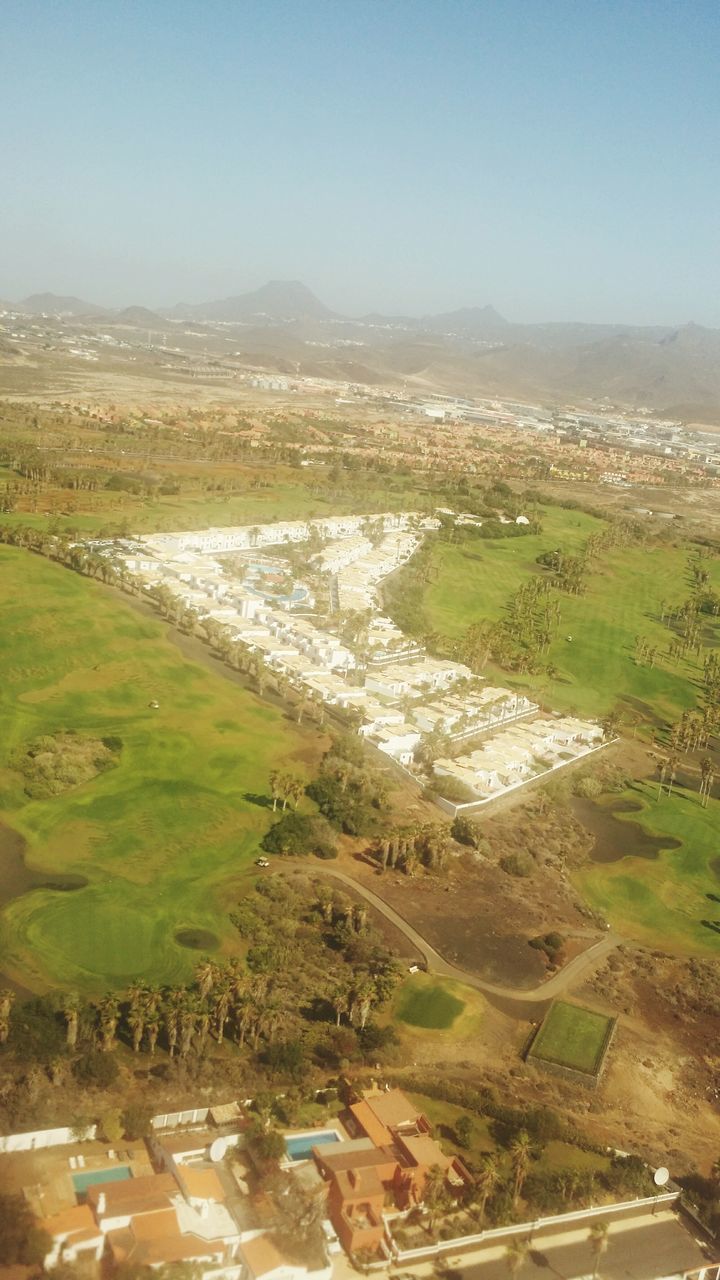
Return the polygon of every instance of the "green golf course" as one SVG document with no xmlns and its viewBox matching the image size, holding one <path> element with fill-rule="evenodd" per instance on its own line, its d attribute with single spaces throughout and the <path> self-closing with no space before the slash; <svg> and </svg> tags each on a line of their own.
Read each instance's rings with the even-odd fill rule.
<svg viewBox="0 0 720 1280">
<path fill-rule="evenodd" d="M 636 821 L 652 835 L 670 837 L 678 841 L 681 847 L 661 851 L 655 858 L 626 856 L 612 862 L 590 863 L 574 874 L 573 880 L 584 897 L 624 936 L 680 954 L 720 956 L 720 864 L 717 835 L 720 816 L 720 801 L 713 798 L 705 809 L 701 806 L 697 792 L 675 787 L 672 795 L 659 798 L 656 782 L 637 783 L 625 798 L 643 803 L 641 811 L 616 815 L 619 821 Z"/>
<path fill-rule="evenodd" d="M 628 724 L 636 717 L 649 723 L 675 718 L 696 701 L 694 682 L 703 668 L 695 654 L 671 663 L 665 655 L 672 635 L 660 619 L 662 601 L 679 604 L 689 595 L 688 547 L 669 544 L 629 547 L 603 552 L 588 573 L 585 593 L 577 596 L 558 591 L 562 619 L 544 661 L 554 669 L 554 674 L 519 679 L 488 664 L 486 675 L 535 692 L 551 707 L 599 717 L 617 707 L 626 712 Z M 580 512 L 550 508 L 542 513 L 543 534 L 496 540 L 475 539 L 458 544 L 435 543 L 430 580 L 423 593 L 422 606 L 430 629 L 453 640 L 473 622 L 499 619 L 511 595 L 532 575 L 541 572 L 535 557 L 558 546 L 574 554 L 592 531 L 603 527 L 601 522 Z M 639 635 L 658 648 L 655 666 L 635 663 L 635 637 Z M 719 619 L 707 616 L 703 640 L 706 645 L 720 644 Z M 706 562 L 713 586 L 720 589 L 720 560 Z"/>
<path fill-rule="evenodd" d="M 263 802 L 273 768 L 306 777 L 318 748 L 275 709 L 240 687 L 183 658 L 159 622 L 141 616 L 114 593 L 36 555 L 1 546 L 0 569 L 4 605 L 0 655 L 4 677 L 0 691 L 3 731 L 0 743 L 0 839 L 3 825 L 24 837 L 26 864 L 50 876 L 86 876 L 88 886 L 65 892 L 37 887 L 8 902 L 0 916 L 0 970 L 37 991 L 57 985 L 92 991 L 124 986 L 132 976 L 155 982 L 179 981 L 190 973 L 198 953 L 175 942 L 176 932 L 201 929 L 215 935 L 221 947 L 233 947 L 236 936 L 227 914 L 271 818 Z M 29 799 L 12 756 L 40 737 L 69 731 L 92 738 L 113 737 L 122 743 L 116 767 L 50 798 Z"/>
</svg>

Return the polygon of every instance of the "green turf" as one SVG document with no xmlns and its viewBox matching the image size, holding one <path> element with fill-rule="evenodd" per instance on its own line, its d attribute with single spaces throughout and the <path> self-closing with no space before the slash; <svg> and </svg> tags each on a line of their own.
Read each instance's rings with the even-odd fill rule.
<svg viewBox="0 0 720 1280">
<path fill-rule="evenodd" d="M 696 655 L 672 664 L 665 655 L 671 636 L 659 617 L 662 600 L 679 603 L 689 595 L 686 546 L 630 547 L 602 553 L 586 579 L 586 592 L 578 597 L 558 592 L 562 617 L 545 663 L 556 667 L 557 676 L 519 679 L 489 664 L 485 675 L 531 691 L 553 708 L 597 717 L 619 707 L 627 722 L 665 723 L 696 703 L 696 681 L 702 672 Z M 541 571 L 535 562 L 538 553 L 560 546 L 573 552 L 601 522 L 577 512 L 548 509 L 542 516 L 543 534 L 497 541 L 477 539 L 469 545 L 437 544 L 431 560 L 437 577 L 426 587 L 422 601 L 428 628 L 451 638 L 457 637 L 474 621 L 499 619 L 510 596 L 531 575 Z M 635 637 L 639 635 L 658 648 L 658 659 L 654 668 L 634 661 Z M 720 644 L 720 621 L 707 618 L 703 640 L 709 646 Z M 707 564 L 715 587 L 720 589 L 720 560 Z"/>
<path fill-rule="evenodd" d="M 563 1001 L 555 1001 L 550 1009 L 532 1045 L 529 1057 L 591 1074 L 595 1073 L 601 1064 L 611 1023 L 608 1017 Z"/>
<path fill-rule="evenodd" d="M 9 903 L 0 916 L 0 968 L 30 986 L 69 985 L 89 990 L 124 985 L 132 975 L 164 983 L 188 975 L 198 954 L 176 944 L 173 934 L 183 928 L 208 929 L 231 949 L 236 938 L 227 915 L 270 820 L 269 810 L 252 799 L 267 794 L 269 772 L 276 767 L 304 776 L 318 748 L 276 710 L 220 676 L 185 660 L 167 637 L 166 629 L 95 584 L 27 552 L 0 546 L 0 598 L 2 602 L 0 712 L 0 820 L 27 838 L 27 864 L 48 872 L 83 874 L 91 883 L 76 892 L 34 891 Z M 43 734 L 69 729 L 95 737 L 115 735 L 124 742 L 118 767 L 52 799 L 27 801 L 19 775 L 6 766 L 14 748 Z"/>
<path fill-rule="evenodd" d="M 702 921 L 720 922 L 720 905 L 710 895 L 720 895 L 720 857 L 718 853 L 718 831 L 720 824 L 720 801 L 712 799 L 707 808 L 701 808 L 697 792 L 676 788 L 670 797 L 657 798 L 657 783 L 647 782 L 635 786 L 624 798 L 642 802 L 642 811 L 616 815 L 619 820 L 637 822 L 653 835 L 672 837 L 682 842 L 680 848 L 663 850 L 657 858 L 624 857 L 613 863 L 589 864 L 574 874 L 574 881 L 585 897 L 621 934 L 646 944 L 662 944 L 664 950 L 720 957 L 720 934 Z"/>
<path fill-rule="evenodd" d="M 420 981 L 408 982 L 402 990 L 396 1008 L 396 1017 L 401 1021 L 411 1026 L 434 1030 L 449 1030 L 466 1007 L 464 1002 L 456 997 L 442 984 L 430 982 L 418 975 Z"/>
<path fill-rule="evenodd" d="M 590 534 L 603 528 L 603 522 L 582 512 L 550 507 L 541 512 L 542 533 L 497 539 L 476 538 L 459 544 L 437 543 L 433 553 L 433 566 L 436 576 L 429 584 L 424 596 L 424 606 L 433 630 L 452 637 L 459 635 L 470 623 L 479 619 L 498 619 L 510 595 L 538 569 L 536 559 L 539 554 L 560 546 L 572 553 L 578 551 Z"/>
<path fill-rule="evenodd" d="M 413 506 L 415 495 L 404 490 L 392 491 L 381 485 L 364 484 L 345 493 L 311 491 L 296 479 L 275 476 L 271 487 L 234 494 L 211 497 L 199 492 L 147 499 L 123 493 L 101 491 L 89 497 L 83 493 L 76 499 L 69 497 L 62 512 L 51 517 L 59 528 L 76 528 L 87 534 L 96 533 L 105 526 L 115 526 L 126 520 L 133 532 L 142 533 L 272 522 L 276 520 L 326 517 L 339 514 L 363 514 L 373 511 L 405 509 Z M 2 514 L 2 523 L 47 527 L 49 520 L 46 513 L 17 511 Z"/>
</svg>

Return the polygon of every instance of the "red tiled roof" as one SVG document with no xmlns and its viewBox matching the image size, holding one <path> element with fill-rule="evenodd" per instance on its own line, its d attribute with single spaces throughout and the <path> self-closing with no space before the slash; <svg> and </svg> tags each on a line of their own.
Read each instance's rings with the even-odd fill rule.
<svg viewBox="0 0 720 1280">
<path fill-rule="evenodd" d="M 361 1128 L 374 1143 L 379 1147 L 389 1144 L 392 1140 L 392 1135 L 383 1121 L 379 1119 L 366 1100 L 363 1100 L 350 1106 L 350 1111 Z"/>
<path fill-rule="evenodd" d="M 404 1125 L 413 1123 L 421 1113 L 400 1089 L 392 1089 L 386 1092 L 366 1096 L 364 1100 L 365 1105 L 369 1107 L 376 1118 L 383 1126 L 393 1130 Z"/>
<path fill-rule="evenodd" d="M 116 1182 L 91 1185 L 87 1191 L 87 1200 L 97 1216 L 98 1212 L 97 1206 L 101 1195 L 105 1195 L 105 1208 L 100 1216 L 109 1217 L 152 1212 L 169 1207 L 169 1198 L 180 1190 L 174 1177 L 168 1173 L 143 1176 Z"/>
</svg>

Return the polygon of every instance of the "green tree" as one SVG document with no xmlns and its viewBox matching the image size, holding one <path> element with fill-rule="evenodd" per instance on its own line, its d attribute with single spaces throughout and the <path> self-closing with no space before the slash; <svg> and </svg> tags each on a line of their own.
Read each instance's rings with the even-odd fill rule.
<svg viewBox="0 0 720 1280">
<path fill-rule="evenodd" d="M 42 1263 L 52 1245 L 50 1236 L 39 1228 L 29 1206 L 22 1195 L 0 1194 L 0 1258 L 6 1266 L 17 1264 L 28 1266 L 37 1266 Z"/>
</svg>

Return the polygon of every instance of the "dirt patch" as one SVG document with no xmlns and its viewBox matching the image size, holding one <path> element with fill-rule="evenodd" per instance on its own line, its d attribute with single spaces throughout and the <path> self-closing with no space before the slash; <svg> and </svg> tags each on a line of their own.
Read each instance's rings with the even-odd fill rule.
<svg viewBox="0 0 720 1280">
<path fill-rule="evenodd" d="M 529 946 L 530 938 L 556 930 L 568 940 L 570 956 L 576 951 L 574 940 L 582 939 L 578 950 L 584 950 L 598 934 L 591 916 L 563 873 L 566 860 L 570 866 L 575 857 L 584 857 L 589 843 L 587 835 L 566 810 L 547 806 L 544 796 L 529 797 L 526 803 L 482 824 L 490 852 L 486 857 L 457 846 L 443 875 L 418 874 L 412 878 L 397 872 L 380 873 L 369 859 L 356 854 L 350 866 L 343 857 L 344 869 L 379 895 L 418 931 L 449 962 L 494 984 L 528 990 L 539 985 L 548 974 L 548 962 L 543 953 Z M 505 853 L 520 850 L 529 854 L 533 872 L 527 877 L 517 877 L 504 872 L 498 863 Z"/>
<path fill-rule="evenodd" d="M 636 802 L 620 799 L 606 803 L 599 803 L 579 797 L 572 797 L 571 808 L 575 816 L 594 837 L 594 842 L 590 852 L 591 861 L 598 863 L 611 863 L 629 856 L 652 860 L 657 859 L 662 851 L 680 848 L 683 842 L 668 836 L 657 837 L 648 833 L 639 823 L 618 818 L 617 814 L 642 811 L 642 805 Z"/>
</svg>

